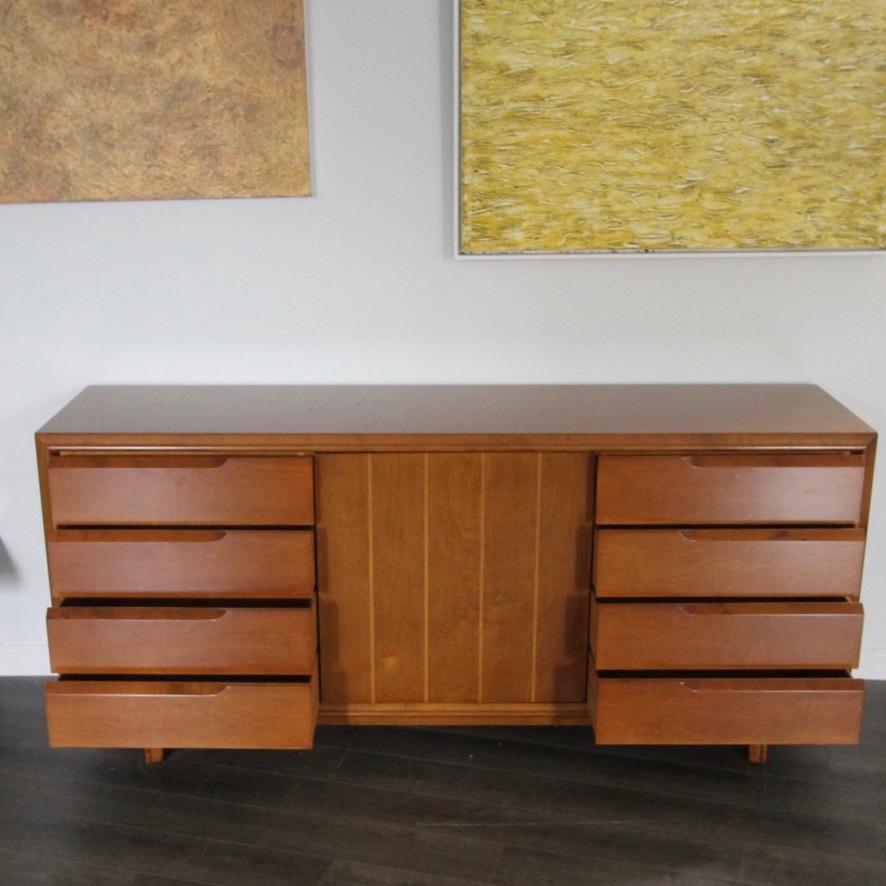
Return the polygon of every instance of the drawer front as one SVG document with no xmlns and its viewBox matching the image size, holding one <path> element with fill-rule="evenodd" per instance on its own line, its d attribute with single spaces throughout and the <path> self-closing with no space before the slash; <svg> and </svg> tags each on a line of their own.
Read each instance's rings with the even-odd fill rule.
<svg viewBox="0 0 886 886">
<path fill-rule="evenodd" d="M 865 543 L 863 530 L 849 529 L 826 530 L 764 529 L 602 529 L 597 532 L 594 565 L 594 586 L 599 597 L 771 597 L 812 596 L 850 597 L 859 595 Z"/>
<path fill-rule="evenodd" d="M 47 614 L 47 627 L 52 671 L 61 674 L 163 674 L 298 675 L 311 673 L 317 649 L 314 607 L 294 608 L 137 607 L 96 607 L 76 606 L 50 609 Z"/>
<path fill-rule="evenodd" d="M 864 483 L 864 458 L 862 454 L 840 453 L 832 455 L 703 455 L 605 456 L 598 459 L 597 524 L 651 525 L 710 524 L 854 524 L 860 521 Z"/>
<path fill-rule="evenodd" d="M 858 744 L 863 702 L 863 681 L 842 677 L 652 678 L 601 677 L 592 671 L 589 699 L 597 743 L 605 744 Z"/>
<path fill-rule="evenodd" d="M 59 455 L 50 457 L 48 472 L 51 514 L 54 526 L 147 525 L 288 526 L 313 524 L 313 494 L 312 461 L 310 457 L 109 456 Z"/>
<path fill-rule="evenodd" d="M 851 669 L 858 664 L 863 620 L 862 605 L 852 602 L 767 602 L 605 603 L 592 598 L 592 651 L 599 670 L 697 669 L 702 670 L 760 668 Z"/>
<path fill-rule="evenodd" d="M 316 676 L 307 681 L 298 683 L 107 681 L 72 680 L 46 683 L 46 707 L 50 744 L 55 747 L 271 748 L 302 749 L 312 747 L 317 705 Z"/>
<path fill-rule="evenodd" d="M 51 588 L 54 597 L 107 597 L 121 595 L 149 597 L 202 597 L 303 598 L 312 596 L 314 588 L 314 539 L 312 530 L 242 530 L 226 531 L 200 530 L 61 530 L 52 534 L 47 544 Z"/>
</svg>

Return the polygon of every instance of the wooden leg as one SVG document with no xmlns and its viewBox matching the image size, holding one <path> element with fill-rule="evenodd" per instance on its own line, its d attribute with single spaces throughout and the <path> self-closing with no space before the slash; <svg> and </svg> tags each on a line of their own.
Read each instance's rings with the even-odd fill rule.
<svg viewBox="0 0 886 886">
<path fill-rule="evenodd" d="M 765 764 L 767 760 L 768 745 L 764 744 L 759 745 L 748 745 L 748 758 L 751 763 L 760 764 Z"/>
<path fill-rule="evenodd" d="M 146 764 L 157 764 L 162 763 L 165 753 L 165 749 L 161 748 L 144 748 L 144 758 Z"/>
</svg>

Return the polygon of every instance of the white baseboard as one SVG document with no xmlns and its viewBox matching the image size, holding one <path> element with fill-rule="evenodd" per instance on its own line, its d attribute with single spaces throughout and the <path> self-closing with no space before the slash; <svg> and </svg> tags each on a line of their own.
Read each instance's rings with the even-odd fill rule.
<svg viewBox="0 0 886 886">
<path fill-rule="evenodd" d="M 44 644 L 37 643 L 33 644 L 0 644 L 0 675 L 6 676 L 46 675 L 50 674 L 47 648 Z M 868 647 L 862 649 L 860 666 L 855 673 L 857 677 L 874 680 L 886 680 L 886 648 L 878 647 Z"/>
</svg>

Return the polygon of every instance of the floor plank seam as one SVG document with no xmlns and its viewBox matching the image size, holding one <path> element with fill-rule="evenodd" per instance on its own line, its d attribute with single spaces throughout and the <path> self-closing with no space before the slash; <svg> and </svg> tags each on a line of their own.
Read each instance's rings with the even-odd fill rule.
<svg viewBox="0 0 886 886">
<path fill-rule="evenodd" d="M 436 825 L 433 831 L 415 825 L 393 824 L 339 813 L 335 819 L 328 815 L 303 810 L 203 797 L 185 797 L 181 794 L 172 794 L 176 797 L 195 800 L 201 803 L 236 806 L 288 814 L 293 814 L 321 820 L 345 820 L 358 824 L 370 823 L 375 827 L 386 830 L 442 834 L 446 824 Z M 784 850 L 793 853 L 810 854 L 822 860 L 840 861 L 844 860 L 861 861 L 866 864 L 877 863 L 876 859 L 844 853 L 836 853 L 776 843 L 767 843 L 767 848 Z M 662 828 L 650 822 L 623 821 L 633 832 L 639 830 L 666 836 L 677 834 L 687 838 L 692 842 L 698 842 L 693 831 L 689 829 Z M 607 821 L 617 823 L 621 820 L 599 818 L 581 819 L 568 813 L 548 813 L 549 817 L 561 820 L 549 820 L 546 826 L 559 825 L 567 826 L 586 825 L 598 825 Z M 134 825 L 123 825 L 118 822 L 98 819 L 78 819 L 73 816 L 58 815 L 65 820 L 84 820 L 99 824 L 109 825 L 193 839 L 201 839 L 186 833 L 155 828 L 139 828 Z M 753 851 L 759 847 L 759 843 L 718 835 L 717 839 L 739 849 Z M 539 809 L 482 801 L 484 805 L 513 812 L 534 812 L 537 816 Z M 474 836 L 466 837 L 459 835 L 458 839 L 465 839 L 475 843 L 485 843 L 498 848 L 510 845 L 507 840 L 502 841 Z M 398 791 L 359 784 L 355 786 L 383 793 L 415 793 L 408 791 Z M 469 802 L 455 798 L 421 792 L 420 796 L 441 800 L 460 802 Z M 219 838 L 207 838 L 217 842 L 240 846 L 251 845 Z M 302 857 L 327 858 L 329 856 L 317 856 L 286 849 L 279 849 Z M 610 860 L 607 856 L 568 856 L 577 858 L 590 859 L 598 857 Z M 503 822 L 490 826 L 511 827 L 513 822 Z M 102 787 L 110 787 L 104 782 L 89 782 Z M 680 869 L 664 868 L 673 873 L 681 873 Z M 123 790 L 142 790 L 142 788 L 127 788 Z M 566 857 L 567 853 L 559 852 L 555 853 Z M 886 872 L 886 863 L 881 867 Z M 350 859 L 357 862 L 362 859 Z"/>
<path fill-rule="evenodd" d="M 428 798 L 450 802 L 470 802 L 462 798 L 420 790 L 399 788 L 394 789 L 375 786 L 338 778 L 312 777 L 308 775 L 295 775 L 277 772 L 271 773 L 265 771 L 265 774 L 288 779 L 303 780 L 333 784 L 344 784 L 382 794 L 412 794 Z M 520 813 L 524 812 L 536 815 L 543 813 L 558 820 L 548 822 L 548 824 L 576 825 L 581 822 L 581 817 L 571 813 L 553 812 L 532 806 L 515 805 L 486 800 L 482 800 L 483 805 L 493 808 Z M 227 804 L 259 809 L 287 812 L 293 812 L 313 818 L 328 819 L 329 816 L 300 809 L 291 810 L 280 807 L 221 800 L 183 792 L 172 792 L 172 796 L 194 800 L 200 802 Z M 776 849 L 783 849 L 793 852 L 814 852 L 819 856 L 843 858 L 852 858 L 857 857 L 849 853 L 837 853 L 812 850 L 785 843 L 768 842 L 763 845 Z M 640 823 L 631 821 L 631 827 L 641 827 L 652 832 L 678 834 L 694 837 L 695 833 L 691 828 L 662 828 L 648 821 Z M 169 795 L 170 793 L 152 787 L 134 786 L 120 786 L 85 778 L 83 782 L 108 789 L 113 788 L 123 790 L 142 790 L 154 794 Z M 718 834 L 718 839 L 727 839 L 733 845 L 738 847 L 757 846 L 757 842 L 752 843 L 734 837 L 724 838 Z M 237 771 L 263 771 L 217 763 L 217 770 L 231 769 Z M 409 825 L 394 825 L 383 822 L 372 822 L 378 826 L 390 829 L 410 829 Z M 718 804 L 725 808 L 747 811 L 753 807 L 728 804 Z M 364 822 L 366 819 L 345 814 L 340 816 L 354 822 Z M 584 821 L 600 823 L 607 819 L 593 818 Z M 643 794 L 648 793 L 632 788 L 625 788 L 633 793 Z M 667 797 L 666 793 L 651 795 Z M 495 841 L 486 841 L 498 845 L 503 845 Z M 443 823 L 435 827 L 446 827 Z M 802 815 L 796 812 L 792 817 Z M 811 817 L 807 813 L 804 817 Z M 817 819 L 824 820 L 822 816 Z"/>
<path fill-rule="evenodd" d="M 606 781 L 588 781 L 552 775 L 546 775 L 542 777 L 559 783 L 623 791 L 667 799 L 676 796 L 682 799 L 698 803 L 713 804 L 723 808 L 759 812 L 761 808 L 757 804 L 730 802 L 679 792 L 671 792 L 647 790 L 632 786 L 616 786 Z M 361 753 L 377 757 L 412 760 L 416 762 L 428 763 L 435 766 L 449 766 L 472 772 L 495 772 L 507 775 L 524 775 L 527 773 L 491 766 L 480 767 L 473 764 L 448 761 L 443 763 L 437 760 L 403 755 L 397 755 L 362 749 L 351 753 Z M 823 820 L 827 817 L 809 813 L 791 812 L 784 811 L 792 816 L 801 816 L 806 819 Z M 330 780 L 359 784 L 339 777 Z M 777 814 L 780 810 L 764 810 L 771 814 Z M 748 777 L 754 777 L 751 772 Z"/>
</svg>

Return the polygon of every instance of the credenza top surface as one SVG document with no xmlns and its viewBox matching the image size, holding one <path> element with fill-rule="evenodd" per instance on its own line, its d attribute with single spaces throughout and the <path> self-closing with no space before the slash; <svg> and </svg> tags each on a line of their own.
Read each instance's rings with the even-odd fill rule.
<svg viewBox="0 0 886 886">
<path fill-rule="evenodd" d="M 38 431 L 41 436 L 64 438 L 114 437 L 135 442 L 138 438 L 199 437 L 246 438 L 278 436 L 293 444 L 348 442 L 369 445 L 372 441 L 452 439 L 507 438 L 529 445 L 561 436 L 573 445 L 629 444 L 633 438 L 645 445 L 660 437 L 663 442 L 710 437 L 720 445 L 754 443 L 758 437 L 825 445 L 862 444 L 873 436 L 873 430 L 818 386 L 803 384 L 732 384 L 656 385 L 609 384 L 605 385 L 326 386 L 124 385 L 87 387 Z"/>
</svg>

